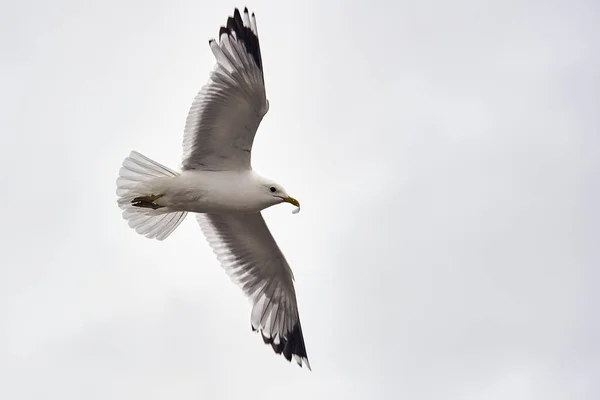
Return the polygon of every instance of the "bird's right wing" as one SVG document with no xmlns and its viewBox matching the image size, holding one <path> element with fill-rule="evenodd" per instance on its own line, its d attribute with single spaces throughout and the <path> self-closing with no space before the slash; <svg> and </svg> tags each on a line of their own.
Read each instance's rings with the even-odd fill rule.
<svg viewBox="0 0 600 400">
<path fill-rule="evenodd" d="M 293 282 L 293 275 L 290 267 L 275 241 L 260 213 L 247 214 L 197 214 L 197 218 L 203 232 L 221 264 L 229 275 L 243 290 L 253 303 L 251 322 L 253 330 L 260 330 L 265 344 L 270 344 L 276 353 L 281 353 L 289 362 L 293 356 L 301 367 L 303 363 L 310 369 L 300 322 Z"/>
<path fill-rule="evenodd" d="M 217 63 L 209 79 L 194 100 L 187 117 L 184 133 L 182 169 L 221 170 L 251 169 L 251 150 L 256 132 L 261 121 L 268 110 L 264 81 L 262 62 L 255 17 L 249 15 L 248 10 L 244 9 L 243 17 L 236 7 L 233 17 L 229 17 L 226 26 L 221 28 L 218 42 L 212 39 L 209 44 Z"/>
</svg>

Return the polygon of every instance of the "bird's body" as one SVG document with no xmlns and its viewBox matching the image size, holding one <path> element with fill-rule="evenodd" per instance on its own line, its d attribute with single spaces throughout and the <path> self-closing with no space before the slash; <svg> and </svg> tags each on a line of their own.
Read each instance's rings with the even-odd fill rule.
<svg viewBox="0 0 600 400">
<path fill-rule="evenodd" d="M 133 150 L 123 162 L 117 182 L 118 205 L 123 211 L 123 216 L 136 232 L 149 238 L 164 240 L 176 229 L 189 213 L 194 213 L 206 238 L 224 269 L 252 301 L 251 324 L 253 329 L 261 332 L 264 342 L 271 345 L 275 352 L 310 369 L 300 322 L 291 268 L 272 236 L 260 212 L 266 208 L 287 201 L 299 208 L 299 202 L 288 195 L 282 186 L 256 173 L 251 166 L 251 151 L 257 129 L 269 106 L 265 90 L 261 56 L 255 17 L 244 10 L 243 15 L 236 8 L 233 16 L 228 18 L 226 26 L 221 28 L 218 41 L 210 39 L 209 44 L 217 62 L 208 82 L 196 96 L 188 113 L 184 133 L 181 171 L 175 171 Z"/>
<path fill-rule="evenodd" d="M 161 197 L 153 202 L 160 207 L 156 209 L 157 213 L 180 211 L 199 213 L 227 213 L 231 212 L 256 213 L 280 202 L 278 198 L 272 197 L 260 196 L 265 189 L 264 184 L 267 180 L 259 175 L 253 170 L 229 171 L 217 171 L 187 170 L 174 177 L 158 177 L 148 183 L 148 193 L 160 193 Z M 227 181 L 227 185 L 221 184 Z"/>
</svg>

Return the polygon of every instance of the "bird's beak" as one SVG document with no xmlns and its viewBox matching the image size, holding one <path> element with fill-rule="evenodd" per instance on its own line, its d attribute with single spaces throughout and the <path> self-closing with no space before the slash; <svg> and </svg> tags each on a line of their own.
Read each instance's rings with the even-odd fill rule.
<svg viewBox="0 0 600 400">
<path fill-rule="evenodd" d="M 289 196 L 285 197 L 282 197 L 283 201 L 286 202 L 287 202 L 297 207 L 300 207 L 300 205 L 299 201 Z"/>
<path fill-rule="evenodd" d="M 291 213 L 296 214 L 300 211 L 300 205 L 299 201 L 289 196 L 285 197 L 282 197 L 283 202 L 287 202 L 297 207 L 296 208 L 295 210 Z"/>
</svg>

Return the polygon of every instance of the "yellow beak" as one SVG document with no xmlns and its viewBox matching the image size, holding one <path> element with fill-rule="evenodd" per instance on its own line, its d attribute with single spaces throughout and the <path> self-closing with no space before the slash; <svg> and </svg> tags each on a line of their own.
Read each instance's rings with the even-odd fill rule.
<svg viewBox="0 0 600 400">
<path fill-rule="evenodd" d="M 300 207 L 300 205 L 299 201 L 293 198 L 288 196 L 289 197 L 284 197 L 282 198 L 284 202 L 287 202 L 297 207 Z"/>
</svg>

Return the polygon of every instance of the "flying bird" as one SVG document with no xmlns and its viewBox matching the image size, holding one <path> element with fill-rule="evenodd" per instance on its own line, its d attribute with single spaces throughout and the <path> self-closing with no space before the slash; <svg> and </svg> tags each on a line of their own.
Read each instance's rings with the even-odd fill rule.
<svg viewBox="0 0 600 400">
<path fill-rule="evenodd" d="M 163 241 L 177 228 L 189 213 L 194 213 L 205 236 L 222 266 L 249 298 L 252 304 L 251 319 L 252 330 L 260 332 L 265 343 L 270 344 L 275 352 L 310 369 L 300 321 L 291 268 L 269 230 L 261 213 L 263 209 L 285 202 L 295 205 L 294 213 L 300 210 L 300 203 L 288 194 L 282 185 L 258 174 L 251 166 L 251 151 L 256 132 L 269 107 L 265 89 L 263 67 L 255 15 L 250 15 L 246 7 L 242 13 L 236 8 L 219 32 L 218 40 L 209 39 L 209 46 L 216 60 L 216 64 L 207 82 L 194 99 L 188 114 L 184 130 L 182 161 L 180 171 L 173 170 L 135 151 L 124 159 L 117 181 L 117 202 L 128 225 L 141 235 Z"/>
</svg>

